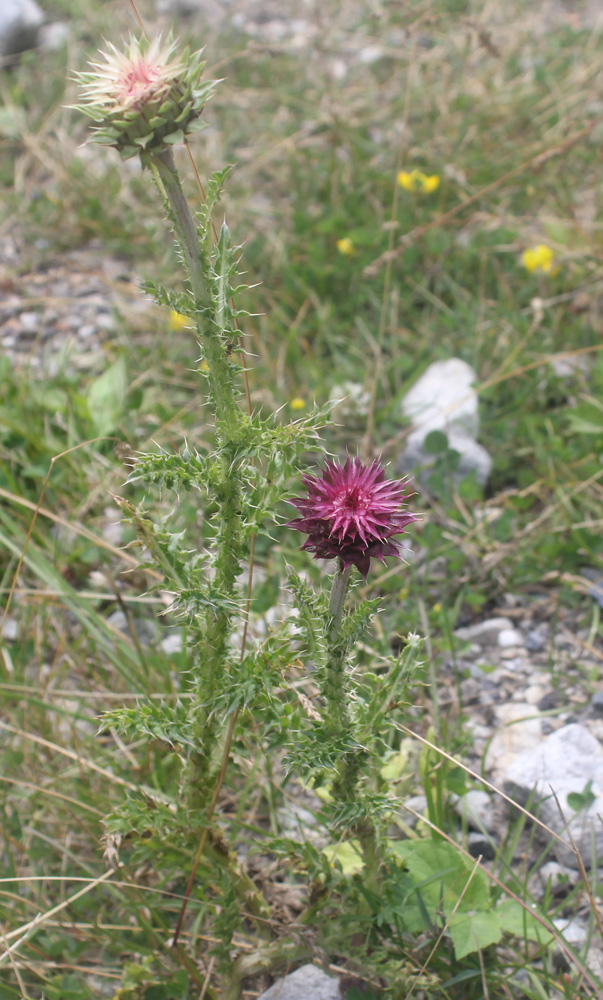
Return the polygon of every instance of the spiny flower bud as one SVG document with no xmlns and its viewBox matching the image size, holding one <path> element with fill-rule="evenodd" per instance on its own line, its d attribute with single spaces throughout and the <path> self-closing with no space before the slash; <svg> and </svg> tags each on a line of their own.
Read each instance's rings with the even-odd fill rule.
<svg viewBox="0 0 603 1000">
<path fill-rule="evenodd" d="M 149 42 L 131 36 L 126 52 L 121 52 L 109 42 L 107 52 L 100 53 L 104 61 L 90 62 L 90 71 L 76 74 L 76 80 L 83 89 L 84 103 L 74 107 L 95 121 L 92 141 L 117 147 L 123 160 L 145 152 L 161 153 L 171 146 L 184 141 L 185 136 L 203 128 L 204 124 L 199 119 L 204 103 L 215 85 L 215 81 L 199 82 L 205 64 L 201 61 L 201 52 L 190 53 L 188 47 L 177 54 L 178 42 L 170 36 L 164 41 L 160 36 Z"/>
<path fill-rule="evenodd" d="M 353 460 L 348 457 L 344 465 L 328 460 L 321 477 L 308 475 L 302 477 L 309 496 L 290 501 L 303 516 L 290 522 L 288 526 L 308 534 L 308 538 L 301 548 L 315 553 L 314 558 L 339 559 L 340 570 L 354 564 L 366 579 L 372 557 L 384 561 L 385 556 L 400 557 L 399 542 L 393 540 L 392 536 L 402 533 L 408 524 L 417 519 L 417 515 L 401 509 L 405 496 L 405 483 L 401 480 L 386 481 L 384 468 L 377 459 L 367 466 L 357 457 Z"/>
</svg>

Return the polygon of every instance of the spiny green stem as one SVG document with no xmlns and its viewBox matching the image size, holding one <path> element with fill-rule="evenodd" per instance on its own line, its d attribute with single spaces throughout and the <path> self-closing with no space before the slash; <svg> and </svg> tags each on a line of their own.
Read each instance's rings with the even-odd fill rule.
<svg viewBox="0 0 603 1000">
<path fill-rule="evenodd" d="M 325 690 L 328 720 L 335 732 L 339 733 L 348 725 L 348 716 L 346 699 L 345 664 L 349 644 L 342 639 L 341 630 L 345 600 L 351 572 L 351 566 L 345 567 L 338 566 L 333 579 L 329 608 L 332 616 L 327 635 L 327 656 Z"/>
<path fill-rule="evenodd" d="M 337 736 L 341 736 L 350 724 L 347 700 L 346 679 L 346 661 L 350 646 L 341 635 L 345 599 L 349 584 L 351 566 L 344 567 L 339 564 L 333 579 L 329 608 L 332 616 L 327 635 L 327 675 L 325 688 L 328 721 Z M 349 802 L 355 799 L 362 766 L 362 753 L 352 751 L 343 754 L 339 767 L 339 772 L 332 789 L 334 798 Z M 368 880 L 375 887 L 379 864 L 376 827 L 368 817 L 355 826 L 353 831 L 360 841 Z"/>
<path fill-rule="evenodd" d="M 246 419 L 237 402 L 237 370 L 231 359 L 224 314 L 219 299 L 212 292 L 212 262 L 202 234 L 201 238 L 183 191 L 171 150 L 158 154 L 150 154 L 148 162 L 172 222 L 188 273 L 197 317 L 197 330 L 209 370 L 209 394 L 216 416 L 216 432 L 221 459 L 221 477 L 215 494 L 218 507 L 215 570 L 215 588 L 234 600 L 242 553 L 240 502 L 240 482 L 237 472 L 237 446 L 241 429 Z M 226 609 L 208 610 L 205 628 L 205 652 L 196 681 L 196 706 L 193 711 L 193 730 L 197 748 L 192 754 L 184 776 L 187 804 L 191 807 L 202 807 L 208 794 L 212 755 L 216 742 L 218 724 L 211 711 L 227 662 L 233 613 Z"/>
</svg>

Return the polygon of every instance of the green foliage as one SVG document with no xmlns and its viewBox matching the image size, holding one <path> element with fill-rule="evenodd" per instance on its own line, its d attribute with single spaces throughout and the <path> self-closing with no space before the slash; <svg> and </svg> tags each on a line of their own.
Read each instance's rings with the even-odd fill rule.
<svg viewBox="0 0 603 1000">
<path fill-rule="evenodd" d="M 550 942 L 552 937 L 537 920 L 534 914 L 526 911 L 513 899 L 507 897 L 495 906 L 485 872 L 463 855 L 451 844 L 426 840 L 390 842 L 390 849 L 404 862 L 409 877 L 403 876 L 399 883 L 405 894 L 403 908 L 398 903 L 391 913 L 401 919 L 406 930 L 417 934 L 430 925 L 444 926 L 450 935 L 457 960 L 499 942 L 504 932 L 521 935 L 540 944 Z"/>
<path fill-rule="evenodd" d="M 185 707 L 181 705 L 168 706 L 152 702 L 129 708 L 119 708 L 104 714 L 102 718 L 102 730 L 113 728 L 130 740 L 135 740 L 141 737 L 164 742 L 173 749 L 195 746 L 191 730 L 190 716 Z"/>
</svg>

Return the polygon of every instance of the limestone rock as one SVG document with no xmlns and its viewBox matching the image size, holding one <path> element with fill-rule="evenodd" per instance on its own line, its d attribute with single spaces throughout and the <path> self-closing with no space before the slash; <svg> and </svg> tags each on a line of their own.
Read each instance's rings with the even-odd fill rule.
<svg viewBox="0 0 603 1000">
<path fill-rule="evenodd" d="M 597 856 L 603 855 L 603 748 L 597 739 L 582 724 L 569 724 L 552 733 L 536 745 L 525 748 L 507 768 L 503 779 L 505 791 L 524 806 L 533 793 L 533 809 L 538 811 L 540 820 L 565 839 L 569 840 L 564 822 L 559 811 L 560 806 L 573 838 L 586 866 L 591 866 L 593 846 Z M 590 806 L 576 812 L 567 802 L 569 793 L 584 793 L 588 782 L 594 798 Z M 558 862 L 576 868 L 577 862 L 572 850 L 555 841 L 552 846 Z M 557 796 L 559 807 L 553 794 Z"/>
<path fill-rule="evenodd" d="M 260 995 L 259 1000 L 303 1000 L 341 1000 L 341 993 L 338 981 L 313 964 L 306 964 L 283 978 L 276 981 L 270 988 Z"/>
<path fill-rule="evenodd" d="M 499 727 L 488 748 L 485 763 L 486 771 L 490 772 L 494 783 L 506 778 L 509 769 L 524 752 L 533 753 L 543 738 L 540 715 L 533 705 L 525 702 L 514 702 L 498 705 L 496 711 L 496 716 Z"/>
<path fill-rule="evenodd" d="M 476 643 L 480 645 L 497 645 L 500 633 L 513 628 L 512 622 L 508 618 L 502 617 L 497 617 L 484 620 L 475 624 L 455 630 L 455 637 L 463 641 L 468 641 Z"/>
<path fill-rule="evenodd" d="M 16 55 L 38 44 L 39 34 L 44 18 L 42 11 L 35 0 L 3 0 L 0 4 L 0 57 L 4 58 Z"/>
<path fill-rule="evenodd" d="M 406 473 L 418 468 L 423 468 L 422 480 L 428 484 L 432 467 L 437 461 L 437 456 L 425 450 L 425 440 L 432 431 L 440 431 L 446 434 L 449 448 L 459 452 L 460 460 L 454 477 L 457 482 L 474 470 L 478 482 L 483 485 L 487 481 L 492 463 L 489 454 L 475 439 L 479 430 L 478 396 L 472 388 L 478 377 L 470 365 L 456 357 L 431 364 L 402 400 L 402 413 L 412 424 L 405 449 L 397 464 L 398 472 Z"/>
</svg>

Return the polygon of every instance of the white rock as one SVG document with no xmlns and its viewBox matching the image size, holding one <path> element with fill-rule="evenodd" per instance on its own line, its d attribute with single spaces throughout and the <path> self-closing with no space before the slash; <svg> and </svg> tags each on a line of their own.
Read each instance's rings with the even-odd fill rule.
<svg viewBox="0 0 603 1000">
<path fill-rule="evenodd" d="M 344 421 L 352 417 L 367 417 L 370 408 L 371 394 L 360 382 L 347 381 L 333 387 L 330 393 L 330 401 L 335 403 L 332 412 L 335 422 Z"/>
<path fill-rule="evenodd" d="M 11 618 L 7 618 L 2 625 L 0 623 L 0 634 L 1 638 L 7 641 L 15 641 L 18 636 L 18 624 L 16 619 Z"/>
<path fill-rule="evenodd" d="M 65 23 L 60 21 L 56 21 L 47 24 L 42 27 L 39 37 L 39 44 L 49 51 L 57 51 L 65 47 L 69 39 L 70 33 L 69 26 Z"/>
<path fill-rule="evenodd" d="M 597 856 L 603 855 L 603 748 L 599 742 L 582 724 L 570 724 L 557 730 L 536 745 L 525 749 L 507 768 L 503 778 L 505 790 L 524 806 L 533 793 L 533 810 L 538 809 L 540 819 L 553 830 L 569 841 L 564 825 L 564 818 L 584 862 L 587 867 L 591 865 L 593 842 Z M 566 801 L 569 793 L 583 793 L 589 781 L 594 800 L 590 807 L 575 813 Z M 571 867 L 578 867 L 572 850 L 554 840 L 553 849 L 558 861 Z M 565 817 L 562 819 L 554 794 Z"/>
<path fill-rule="evenodd" d="M 312 964 L 308 964 L 299 968 L 294 972 L 278 980 L 267 990 L 259 996 L 257 1000 L 341 1000 L 339 981 L 328 975 L 324 971 Z"/>
<path fill-rule="evenodd" d="M 558 918 L 553 920 L 553 924 L 562 934 L 567 943 L 578 949 L 580 949 L 587 941 L 589 934 L 589 929 L 588 920 L 586 922 L 579 917 L 575 917 L 570 919 L 564 918 Z"/>
<path fill-rule="evenodd" d="M 461 818 L 465 818 L 469 826 L 478 831 L 484 830 L 490 833 L 496 832 L 497 826 L 490 795 L 486 792 L 479 789 L 470 789 L 467 793 L 457 798 L 454 804 L 454 810 Z"/>
<path fill-rule="evenodd" d="M 453 475 L 456 483 L 474 471 L 479 484 L 484 486 L 489 476 L 493 461 L 485 448 L 473 439 L 470 435 L 459 429 L 453 428 L 447 431 L 448 447 L 458 452 L 460 456 L 459 464 Z M 426 451 L 424 446 L 425 438 L 431 432 L 421 427 L 410 433 L 406 440 L 406 446 L 397 463 L 398 472 L 405 474 L 420 467 L 425 471 L 420 481 L 429 484 L 429 473 L 440 457 Z"/>
<path fill-rule="evenodd" d="M 416 429 L 422 428 L 424 436 L 432 430 L 449 431 L 453 428 L 459 428 L 472 437 L 478 433 L 479 427 L 478 402 L 477 396 L 472 387 L 477 380 L 477 375 L 470 365 L 457 358 L 432 363 L 402 400 L 402 411 Z"/>
<path fill-rule="evenodd" d="M 497 642 L 500 647 L 505 648 L 523 646 L 523 636 L 517 629 L 511 628 L 506 628 L 499 631 Z"/>
<path fill-rule="evenodd" d="M 509 618 L 501 617 L 497 617 L 484 620 L 473 625 L 457 629 L 454 633 L 455 637 L 462 641 L 468 641 L 477 643 L 481 645 L 493 645 L 497 644 L 499 635 L 501 631 L 513 629 L 512 623 Z"/>
<path fill-rule="evenodd" d="M 417 813 L 422 817 L 427 811 L 427 799 L 425 795 L 420 794 L 409 797 L 403 800 L 404 804 L 400 814 L 403 821 L 409 828 L 414 829 L 419 821 L 419 817 L 414 814 Z M 408 809 L 403 807 L 408 805 Z M 413 810 L 411 813 L 409 810 Z"/>
<path fill-rule="evenodd" d="M 39 34 L 44 18 L 42 11 L 35 0 L 0 0 L 0 57 L 7 57 L 15 55 L 38 44 Z"/>
<path fill-rule="evenodd" d="M 576 882 L 576 871 L 554 861 L 548 861 L 540 868 L 530 880 L 530 890 L 539 900 L 543 899 L 548 888 L 553 895 L 557 896 L 569 893 Z"/>
<path fill-rule="evenodd" d="M 523 751 L 533 752 L 536 744 L 543 740 L 540 715 L 533 706 L 525 702 L 500 704 L 496 709 L 496 718 L 500 728 L 494 734 L 486 755 L 485 765 L 486 771 L 490 772 L 495 783 L 505 777 L 508 770 Z"/>
<path fill-rule="evenodd" d="M 160 647 L 166 655 L 171 655 L 182 651 L 183 645 L 182 634 L 177 631 L 173 631 L 160 641 Z"/>
<path fill-rule="evenodd" d="M 474 470 L 479 483 L 483 485 L 489 476 L 492 462 L 488 452 L 475 441 L 479 428 L 478 397 L 473 388 L 478 376 L 470 365 L 458 358 L 451 358 L 444 361 L 433 362 L 403 398 L 401 405 L 403 415 L 411 421 L 411 430 L 407 438 L 405 448 L 397 463 L 399 473 L 406 473 L 418 468 L 423 468 L 422 481 L 428 486 L 431 470 L 438 458 L 424 449 L 425 438 L 433 431 L 441 431 L 447 435 L 449 447 L 460 454 L 460 462 L 455 474 L 455 481 L 459 481 Z"/>
</svg>

